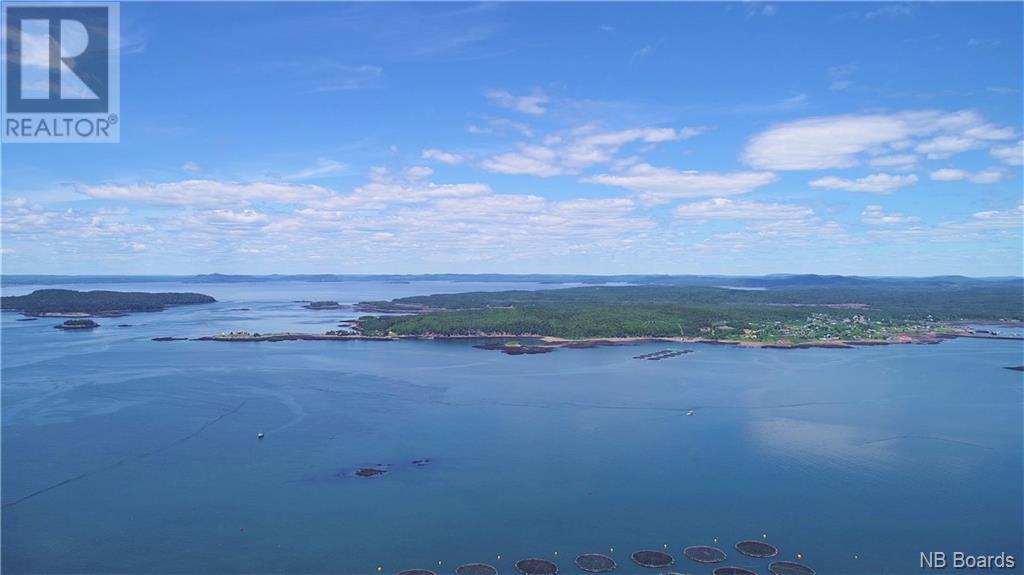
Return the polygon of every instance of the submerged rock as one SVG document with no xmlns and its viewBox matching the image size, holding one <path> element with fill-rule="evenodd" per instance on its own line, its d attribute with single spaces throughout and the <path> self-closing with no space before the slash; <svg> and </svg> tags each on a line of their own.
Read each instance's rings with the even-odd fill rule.
<svg viewBox="0 0 1024 575">
<path fill-rule="evenodd" d="M 534 345 L 523 345 L 515 341 L 509 342 L 501 342 L 485 343 L 472 346 L 478 349 L 500 351 L 509 355 L 543 354 L 552 352 L 555 348 L 550 346 Z"/>
</svg>

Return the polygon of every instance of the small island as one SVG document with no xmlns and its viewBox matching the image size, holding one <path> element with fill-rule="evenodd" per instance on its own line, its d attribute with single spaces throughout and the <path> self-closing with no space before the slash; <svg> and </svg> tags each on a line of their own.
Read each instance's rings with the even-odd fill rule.
<svg viewBox="0 0 1024 575">
<path fill-rule="evenodd" d="M 134 312 L 148 312 L 163 311 L 170 306 L 215 303 L 215 299 L 207 295 L 195 293 L 163 293 L 100 291 L 82 291 L 62 289 L 41 289 L 24 296 L 3 296 L 0 300 L 0 310 L 21 312 L 23 315 L 41 317 L 115 317 Z"/>
<path fill-rule="evenodd" d="M 90 319 L 70 319 L 61 324 L 53 326 L 58 329 L 73 331 L 74 330 L 89 330 L 100 326 L 99 324 Z"/>
<path fill-rule="evenodd" d="M 335 301 L 312 301 L 303 306 L 304 308 L 314 310 L 332 310 L 343 309 L 347 307 Z"/>
</svg>

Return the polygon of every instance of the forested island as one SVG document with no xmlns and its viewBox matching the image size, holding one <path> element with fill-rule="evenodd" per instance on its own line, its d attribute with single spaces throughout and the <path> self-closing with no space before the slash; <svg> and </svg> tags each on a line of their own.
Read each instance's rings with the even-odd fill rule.
<svg viewBox="0 0 1024 575">
<path fill-rule="evenodd" d="M 512 354 L 543 353 L 557 347 L 575 348 L 618 344 L 647 339 L 714 343 L 775 348 L 846 347 L 902 343 L 934 344 L 955 337 L 1022 339 L 996 330 L 969 327 L 971 323 L 1021 325 L 1024 320 L 1024 283 L 1019 279 L 972 280 L 964 278 L 882 279 L 849 278 L 840 276 L 785 276 L 765 282 L 772 287 L 754 286 L 661 285 L 591 286 L 531 291 L 525 290 L 440 294 L 359 303 L 352 307 L 368 314 L 344 323 L 341 329 L 318 333 L 265 333 L 233 332 L 199 338 L 207 341 L 256 342 L 303 340 L 392 340 L 408 338 L 478 338 L 494 340 L 475 347 Z"/>
<path fill-rule="evenodd" d="M 91 319 L 70 319 L 61 324 L 53 326 L 58 329 L 74 331 L 75 330 L 89 330 L 100 326 Z"/>
<path fill-rule="evenodd" d="M 946 335 L 971 335 L 957 325 L 967 322 L 1020 323 L 1024 317 L 1024 295 L 1020 281 L 933 282 L 846 282 L 839 285 L 798 284 L 755 290 L 700 286 L 596 286 L 534 291 L 479 292 L 410 297 L 390 301 L 364 302 L 358 308 L 372 312 L 403 313 L 407 315 L 367 315 L 357 321 L 359 333 L 369 336 L 465 337 L 470 336 L 531 336 L 578 340 L 602 338 L 680 338 L 790 346 L 814 342 L 886 342 L 907 338 L 930 343 Z"/>
<path fill-rule="evenodd" d="M 100 291 L 81 291 L 62 289 L 41 289 L 24 296 L 3 296 L 0 300 L 0 308 L 4 311 L 13 311 L 20 312 L 28 316 L 50 316 L 54 317 L 81 316 L 115 316 L 133 312 L 149 312 L 165 310 L 168 306 L 214 303 L 215 299 L 207 295 L 196 293 L 163 293 Z"/>
</svg>

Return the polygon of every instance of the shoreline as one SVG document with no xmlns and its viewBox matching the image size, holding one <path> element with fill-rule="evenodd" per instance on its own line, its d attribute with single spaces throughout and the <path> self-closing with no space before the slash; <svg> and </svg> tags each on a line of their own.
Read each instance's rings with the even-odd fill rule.
<svg viewBox="0 0 1024 575">
<path fill-rule="evenodd" d="M 358 334 L 335 335 L 302 333 L 289 333 L 205 336 L 189 339 L 193 341 L 246 342 L 313 341 L 391 341 L 416 340 L 538 340 L 551 349 L 582 349 L 603 346 L 614 346 L 656 342 L 690 344 L 727 345 L 744 348 L 765 349 L 853 349 L 859 347 L 914 344 L 919 345 L 934 345 L 946 340 L 961 338 L 1024 341 L 1024 337 L 971 333 L 942 332 L 913 334 L 881 340 L 836 340 L 782 343 L 702 338 L 642 336 L 572 339 L 534 334 L 511 335 L 507 334 L 449 335 L 444 336 L 436 335 L 369 336 Z"/>
</svg>

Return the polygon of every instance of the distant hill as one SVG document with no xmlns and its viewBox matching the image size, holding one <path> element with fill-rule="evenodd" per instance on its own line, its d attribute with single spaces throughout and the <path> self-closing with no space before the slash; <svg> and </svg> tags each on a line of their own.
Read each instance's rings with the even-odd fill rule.
<svg viewBox="0 0 1024 575">
<path fill-rule="evenodd" d="M 575 274 L 502 274 L 494 273 L 472 274 L 301 274 L 293 275 L 283 274 L 255 275 L 214 273 L 178 276 L 161 275 L 153 276 L 119 275 L 98 276 L 92 275 L 5 275 L 0 278 L 0 283 L 7 285 L 35 285 L 172 282 L 189 283 L 286 282 L 344 282 L 367 281 L 413 282 L 418 281 L 533 283 L 627 284 L 650 285 L 764 287 L 821 287 L 834 286 L 909 285 L 928 286 L 1002 283 L 1024 285 L 1024 278 L 1016 277 L 974 278 L 963 276 L 907 277 L 887 277 L 799 274 L 776 274 L 760 276 L 631 274 L 611 275 Z"/>
<path fill-rule="evenodd" d="M 129 312 L 160 311 L 171 305 L 182 305 L 212 303 L 216 301 L 212 296 L 196 293 L 162 293 L 99 291 L 82 291 L 59 289 L 42 289 L 23 296 L 5 296 L 0 299 L 0 309 L 7 311 L 18 311 L 30 315 L 78 313 L 94 315 Z"/>
</svg>

